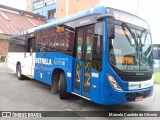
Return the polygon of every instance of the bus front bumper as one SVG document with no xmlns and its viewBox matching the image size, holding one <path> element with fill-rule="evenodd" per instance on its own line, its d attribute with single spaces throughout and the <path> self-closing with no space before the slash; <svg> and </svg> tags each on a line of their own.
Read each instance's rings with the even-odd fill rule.
<svg viewBox="0 0 160 120">
<path fill-rule="evenodd" d="M 103 105 L 112 104 L 119 104 L 133 101 L 137 101 L 137 98 L 140 97 L 144 99 L 145 98 L 150 97 L 153 93 L 153 86 L 146 88 L 138 90 L 122 91 L 124 90 L 118 91 L 110 87 L 102 85 L 100 85 L 100 104 L 105 104 Z"/>
</svg>

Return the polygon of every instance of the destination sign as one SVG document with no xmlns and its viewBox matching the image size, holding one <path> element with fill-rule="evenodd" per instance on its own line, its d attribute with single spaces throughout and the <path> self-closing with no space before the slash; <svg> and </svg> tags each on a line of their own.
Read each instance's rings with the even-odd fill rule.
<svg viewBox="0 0 160 120">
<path fill-rule="evenodd" d="M 135 25 L 146 29 L 149 29 L 148 23 L 142 19 L 136 16 L 126 12 L 119 10 L 111 8 L 107 8 L 107 14 L 113 15 L 114 16 L 116 20 L 121 21 Z"/>
<path fill-rule="evenodd" d="M 127 35 L 130 36 L 130 35 L 129 31 L 120 29 L 115 29 L 115 32 L 119 34 Z"/>
<path fill-rule="evenodd" d="M 116 63 L 118 64 L 122 64 L 131 65 L 135 64 L 135 58 L 132 56 L 123 57 L 119 56 L 120 57 L 116 57 Z"/>
</svg>

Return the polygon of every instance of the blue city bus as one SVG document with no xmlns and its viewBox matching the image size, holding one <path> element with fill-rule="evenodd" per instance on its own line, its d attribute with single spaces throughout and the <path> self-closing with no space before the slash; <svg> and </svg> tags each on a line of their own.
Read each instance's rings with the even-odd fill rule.
<svg viewBox="0 0 160 120">
<path fill-rule="evenodd" d="M 60 99 L 67 99 L 70 93 L 81 97 L 96 103 L 105 105 L 110 104 L 117 104 L 134 101 L 140 101 L 152 95 L 153 91 L 153 66 L 152 45 L 150 29 L 146 21 L 136 16 L 126 12 L 111 8 L 102 6 L 98 6 L 75 14 L 62 19 L 56 20 L 50 23 L 30 29 L 15 35 L 11 36 L 8 58 L 8 66 L 12 69 L 16 71 L 18 79 L 22 80 L 26 77 L 32 78 L 38 81 L 42 82 L 51 86 L 51 93 L 59 93 Z"/>
</svg>

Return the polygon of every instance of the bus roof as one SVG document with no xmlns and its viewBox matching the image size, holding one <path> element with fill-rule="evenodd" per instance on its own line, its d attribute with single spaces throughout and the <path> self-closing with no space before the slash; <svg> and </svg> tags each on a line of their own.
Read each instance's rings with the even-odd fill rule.
<svg viewBox="0 0 160 120">
<path fill-rule="evenodd" d="M 94 14 L 105 14 L 106 12 L 106 7 L 102 6 L 96 6 L 96 7 L 80 12 L 69 16 L 61 19 L 56 20 L 52 22 L 48 23 L 44 25 L 39 26 L 31 29 L 29 29 L 20 33 L 14 35 L 9 38 L 12 39 L 13 39 L 23 35 L 31 33 L 37 31 L 50 27 L 55 26 L 57 26 L 64 23 L 72 21 L 76 19 L 80 18 Z"/>
</svg>

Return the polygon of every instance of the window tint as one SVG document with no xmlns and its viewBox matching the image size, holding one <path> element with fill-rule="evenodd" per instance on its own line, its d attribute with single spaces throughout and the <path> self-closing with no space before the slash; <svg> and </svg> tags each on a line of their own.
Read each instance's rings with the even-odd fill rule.
<svg viewBox="0 0 160 120">
<path fill-rule="evenodd" d="M 39 52 L 44 52 L 49 51 L 48 44 L 50 36 L 49 31 L 51 30 L 49 29 L 43 29 L 45 30 L 38 31 L 36 34 L 36 51 Z"/>
<path fill-rule="evenodd" d="M 13 42 L 9 42 L 9 52 L 26 52 L 27 50 L 27 43 L 23 41 L 11 41 Z"/>
<path fill-rule="evenodd" d="M 74 39 L 74 31 L 70 31 L 69 29 L 65 28 L 64 27 L 64 31 L 57 31 L 57 28 L 53 28 L 50 30 L 51 38 L 49 42 L 49 48 L 51 48 L 51 51 L 57 51 L 64 52 L 70 54 L 72 54 Z"/>
<path fill-rule="evenodd" d="M 62 26 L 58 26 L 42 30 L 37 32 L 36 35 L 36 52 L 62 52 L 66 54 L 72 55 L 73 51 L 74 39 L 74 29 L 66 25 L 60 25 Z"/>
<path fill-rule="evenodd" d="M 27 50 L 27 42 L 25 38 L 25 36 L 21 36 L 16 38 L 18 39 L 16 40 L 9 41 L 9 52 L 26 52 Z"/>
</svg>

